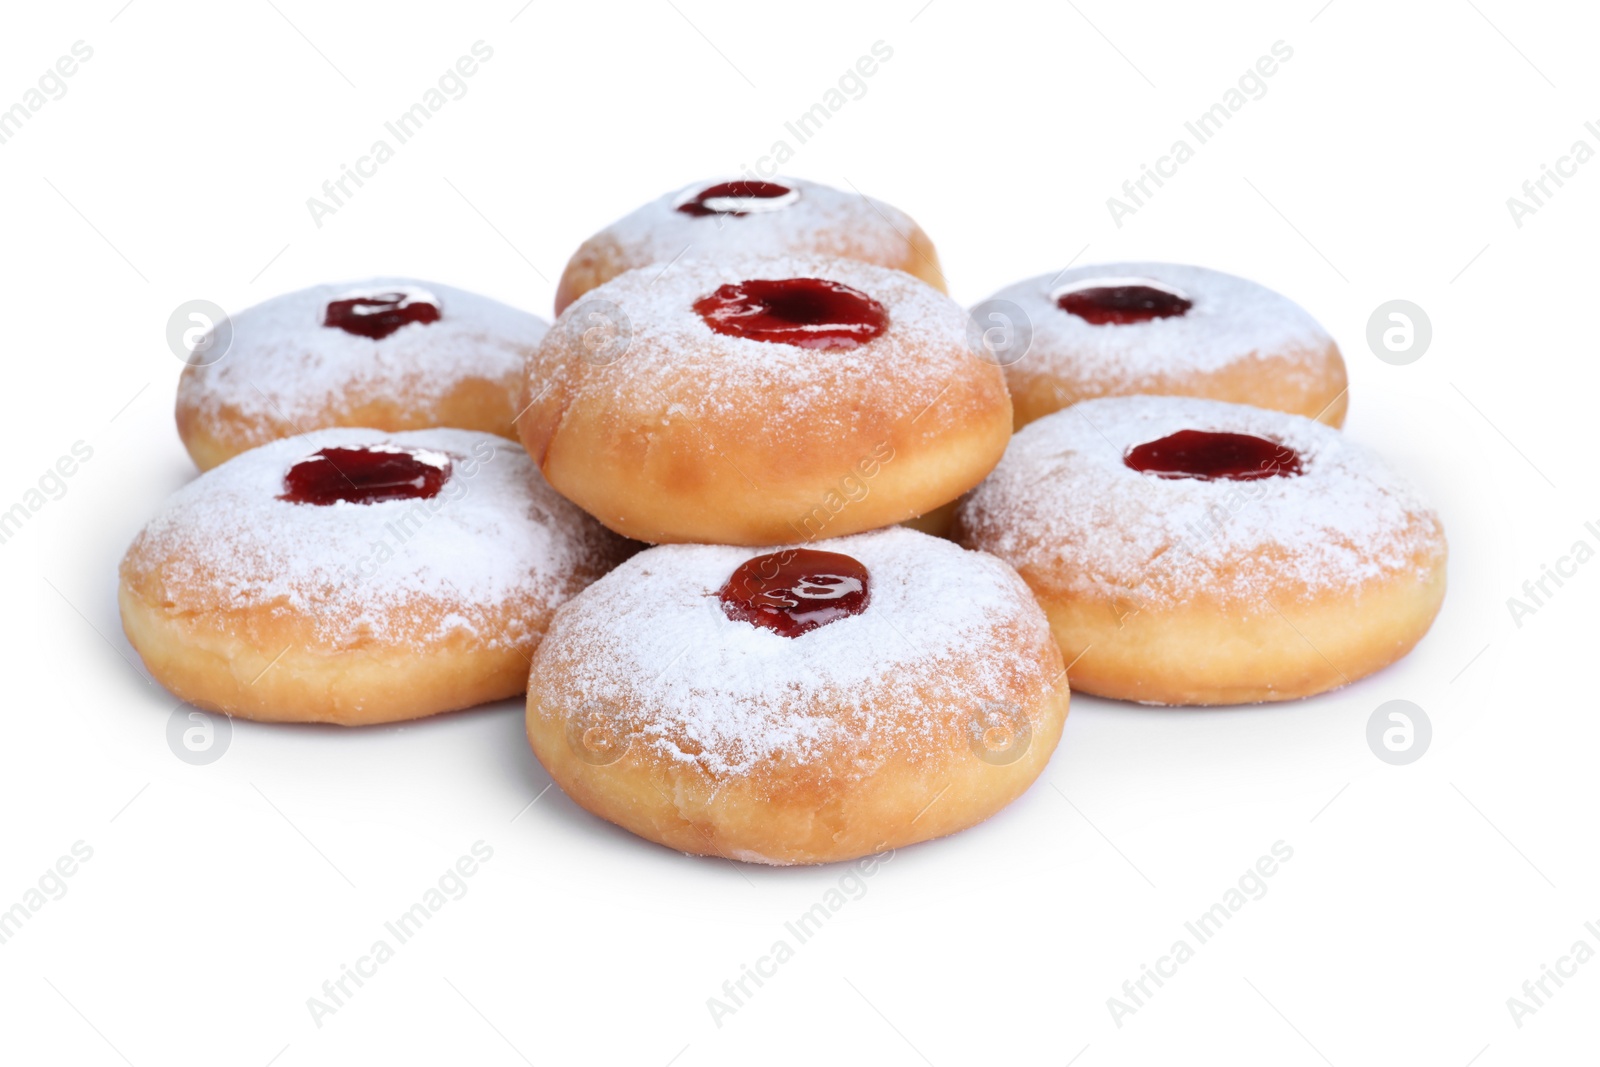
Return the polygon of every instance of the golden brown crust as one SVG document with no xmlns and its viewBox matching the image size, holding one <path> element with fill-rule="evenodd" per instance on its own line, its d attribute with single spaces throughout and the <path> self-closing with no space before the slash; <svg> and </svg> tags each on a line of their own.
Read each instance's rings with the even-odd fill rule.
<svg viewBox="0 0 1600 1067">
<path fill-rule="evenodd" d="M 1256 406 L 1312 418 L 1335 428 L 1342 427 L 1348 408 L 1348 377 L 1338 346 L 1331 342 L 1316 350 L 1286 351 L 1272 356 L 1242 360 L 1211 371 L 1153 375 L 1136 391 L 1147 394 L 1191 396 Z M 1084 400 L 1128 394 L 1124 383 L 1101 380 L 1075 380 L 1008 368 L 1008 384 L 1011 391 L 1016 428 Z"/>
<path fill-rule="evenodd" d="M 1445 548 L 1441 533 L 1436 551 L 1417 561 L 1416 571 L 1364 583 L 1359 590 L 1309 595 L 1292 587 L 1274 589 L 1251 603 L 1223 597 L 1200 597 L 1179 605 L 1156 606 L 1133 597 L 1072 595 L 1036 567 L 1019 569 L 1049 618 L 1076 691 L 1112 698 L 1164 705 L 1220 705 L 1292 700 L 1335 689 L 1380 670 L 1408 654 L 1428 630 L 1441 607 L 1446 587 Z"/>
<path fill-rule="evenodd" d="M 446 427 L 481 431 L 514 440 L 518 439 L 514 419 L 523 375 L 515 371 L 498 380 L 464 378 L 436 399 L 425 404 L 403 403 L 387 397 L 343 397 L 292 423 L 270 413 L 248 414 L 225 404 L 203 409 L 200 395 L 180 388 L 175 411 L 179 436 L 199 469 L 204 472 L 241 453 L 264 444 L 311 430 L 333 427 L 357 427 L 393 431 Z M 185 379 L 195 370 L 186 367 Z"/>
<path fill-rule="evenodd" d="M 208 363 L 190 362 L 180 378 L 175 408 L 179 434 L 198 466 L 205 471 L 240 453 L 278 439 L 330 427 L 363 427 L 394 432 L 439 427 L 475 430 L 515 439 L 514 420 L 526 353 L 548 329 L 538 317 L 468 291 L 413 279 L 377 278 L 359 282 L 319 285 L 280 295 L 240 311 L 224 324 L 229 333 Z M 324 324 L 330 302 L 359 294 L 382 294 L 403 291 L 436 305 L 440 316 L 432 322 L 408 323 L 377 339 Z"/>
<path fill-rule="evenodd" d="M 1342 424 L 1347 404 L 1347 374 L 1340 351 L 1328 332 L 1292 300 L 1257 283 L 1214 270 L 1181 264 L 1139 262 L 1087 265 L 1014 283 L 975 308 L 990 326 L 1005 326 L 1019 342 L 1007 355 L 1006 375 L 1018 429 L 1045 415 L 1086 400 L 1127 395 L 1176 395 L 1246 404 L 1316 419 L 1336 428 Z M 1189 302 L 1180 314 L 1132 323 L 1093 323 L 1063 309 L 1058 302 L 1069 291 L 1121 285 L 1143 286 L 1176 294 Z"/>
<path fill-rule="evenodd" d="M 1159 704 L 1224 704 L 1293 699 L 1335 688 L 1380 669 L 1407 653 L 1430 627 L 1444 597 L 1447 549 L 1441 522 L 1403 479 L 1371 452 L 1324 424 L 1266 409 L 1188 397 L 1126 396 L 1089 401 L 1039 420 L 1019 433 L 996 471 L 960 504 L 952 536 L 959 544 L 993 553 L 1015 567 L 1048 615 L 1076 691 Z M 1130 448 L 1181 430 L 1245 433 L 1276 441 L 1296 454 L 1296 474 L 1245 480 L 1155 477 L 1133 469 L 1123 460 Z"/>
<path fill-rule="evenodd" d="M 933 242 L 919 226 L 913 226 L 909 236 L 910 252 L 897 263 L 885 264 L 917 277 L 942 293 L 949 293 Z"/>
<path fill-rule="evenodd" d="M 982 822 L 1025 790 L 1043 769 L 1060 737 L 1070 698 L 1062 659 L 1043 616 L 1016 575 L 996 560 L 896 527 L 829 544 L 866 565 L 875 589 L 867 611 L 791 640 L 724 617 L 708 590 L 753 552 L 722 546 L 668 546 L 644 552 L 570 603 L 536 653 L 529 688 L 527 726 L 531 746 L 555 781 L 583 807 L 642 836 L 682 851 L 773 864 L 834 862 L 930 839 Z"/>
<path fill-rule="evenodd" d="M 554 311 L 558 316 L 581 296 L 629 270 L 686 258 L 725 258 L 729 256 L 829 256 L 874 264 L 914 275 L 942 293 L 948 292 L 932 240 L 910 217 L 888 205 L 860 195 L 805 181 L 782 179 L 802 194 L 794 206 L 778 216 L 691 219 L 674 210 L 682 195 L 708 183 L 667 194 L 584 241 L 570 259 L 557 286 Z"/>
<path fill-rule="evenodd" d="M 765 544 L 844 535 L 901 521 L 941 506 L 976 484 L 1001 456 L 1010 433 L 1010 403 L 999 368 L 976 357 L 965 345 L 965 317 L 954 304 L 898 273 L 848 261 L 791 259 L 737 264 L 681 264 L 657 283 L 650 271 L 623 275 L 592 295 L 627 317 L 632 347 L 611 362 L 592 363 L 581 321 L 590 299 L 566 313 L 531 357 L 520 429 L 523 443 L 552 485 L 616 532 L 645 541 Z M 722 282 L 746 276 L 805 276 L 820 273 L 861 289 L 891 306 L 891 332 L 846 356 L 714 335 L 687 306 Z"/>
<path fill-rule="evenodd" d="M 1032 731 L 1027 750 L 1010 763 L 990 762 L 975 754 L 969 732 L 952 730 L 941 749 L 915 761 L 889 754 L 876 764 L 871 778 L 852 778 L 846 765 L 820 762 L 758 779 L 717 780 L 690 763 L 633 759 L 633 750 L 610 765 L 594 765 L 579 759 L 567 741 L 565 719 L 543 697 L 559 680 L 547 681 L 537 676 L 529 692 L 527 727 L 531 746 L 558 785 L 582 807 L 645 838 L 686 853 L 772 864 L 814 864 L 841 861 L 937 838 L 981 823 L 1021 795 L 1041 773 L 1060 738 L 1071 698 L 1064 679 L 1052 689 L 1017 694 Z M 924 708 L 879 709 L 889 718 L 922 715 Z"/>
<path fill-rule="evenodd" d="M 389 435 L 366 429 L 331 429 L 267 444 L 210 471 L 175 494 L 132 543 L 119 568 L 119 601 L 125 633 L 158 682 L 198 706 L 262 720 L 363 724 L 404 720 L 521 693 L 531 656 L 558 607 L 634 550 L 542 484 L 521 448 L 485 434 L 440 428 Z M 319 447 L 408 446 L 442 452 L 453 460 L 444 488 L 433 498 L 323 507 L 281 500 L 284 470 Z"/>
<path fill-rule="evenodd" d="M 554 311 L 558 316 L 580 297 L 626 271 L 649 266 L 653 261 L 629 254 L 612 235 L 603 233 L 587 239 L 569 261 L 557 286 Z M 948 292 L 934 243 L 920 227 L 913 224 L 902 249 L 891 255 L 871 254 L 842 235 L 824 247 L 816 241 L 804 248 L 772 248 L 772 254 L 823 254 L 867 262 L 898 270 L 918 278 L 941 293 Z"/>
<path fill-rule="evenodd" d="M 554 611 L 529 619 L 510 607 L 500 612 L 503 628 L 533 624 L 532 640 L 491 646 L 464 634 L 432 641 L 421 655 L 414 644 L 365 642 L 332 650 L 316 638 L 306 621 L 258 610 L 198 616 L 180 613 L 142 596 L 134 581 L 119 584 L 118 599 L 124 632 L 154 678 L 172 693 L 198 707 L 258 721 L 333 723 L 354 726 L 407 720 L 515 696 L 524 690 L 531 651 Z"/>
</svg>

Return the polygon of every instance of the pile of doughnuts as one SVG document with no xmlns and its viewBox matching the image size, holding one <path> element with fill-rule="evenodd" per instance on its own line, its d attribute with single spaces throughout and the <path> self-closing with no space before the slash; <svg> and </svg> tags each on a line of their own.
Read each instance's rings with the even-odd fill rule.
<svg viewBox="0 0 1600 1067">
<path fill-rule="evenodd" d="M 877 201 L 801 180 L 699 182 L 644 206 L 582 243 L 559 282 L 554 324 L 480 296 L 417 279 L 381 278 L 291 292 L 237 314 L 222 358 L 186 366 L 177 391 L 177 429 L 202 474 L 175 494 L 134 540 L 119 569 L 123 629 L 155 679 L 193 706 L 257 720 L 370 724 L 417 718 L 524 694 L 531 751 L 578 805 L 645 838 L 690 853 L 778 865 L 846 860 L 953 833 L 994 815 L 1035 782 L 1061 738 L 1071 690 L 1150 704 L 1233 704 L 1305 697 L 1352 682 L 1402 657 L 1427 631 L 1444 598 L 1446 546 L 1439 518 L 1382 459 L 1340 434 L 1349 390 L 1335 341 L 1295 303 L 1257 284 L 1202 268 L 1152 263 L 1103 264 L 1016 283 L 967 313 L 946 295 L 933 244 L 906 214 Z"/>
</svg>

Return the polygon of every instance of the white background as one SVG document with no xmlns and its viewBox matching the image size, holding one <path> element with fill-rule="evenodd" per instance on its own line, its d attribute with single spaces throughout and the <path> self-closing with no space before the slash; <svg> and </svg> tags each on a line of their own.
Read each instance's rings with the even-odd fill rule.
<svg viewBox="0 0 1600 1067">
<path fill-rule="evenodd" d="M 1595 247 L 1600 161 L 1587 165 L 1519 228 L 1505 202 L 1600 119 L 1594 13 L 1584 5 L 1348 0 L 1193 5 L 735 2 L 348 4 L 99 2 L 10 7 L 0 39 L 0 107 L 16 101 L 78 39 L 94 56 L 0 151 L 5 396 L 3 508 L 80 439 L 94 456 L 0 553 L 8 692 L 0 750 L 0 909 L 17 901 L 80 839 L 94 855 L 0 952 L 0 1059 L 83 1064 L 614 1063 L 1158 1064 L 1174 1062 L 1491 1065 L 1592 1060 L 1600 962 L 1585 965 L 1518 1028 L 1505 1003 L 1600 921 L 1592 678 L 1600 563 L 1590 563 L 1518 628 L 1505 603 L 1600 519 L 1594 476 Z M 528 753 L 517 702 L 401 727 L 352 730 L 235 724 L 230 749 L 209 767 L 179 762 L 165 740 L 174 699 L 145 679 L 116 622 L 114 569 L 125 546 L 166 495 L 195 475 L 171 424 L 178 363 L 163 339 L 168 313 L 193 297 L 235 309 L 314 281 L 414 273 L 547 313 L 564 259 L 587 234 L 664 190 L 750 164 L 880 39 L 894 55 L 788 166 L 788 172 L 877 195 L 910 212 L 937 242 L 955 298 L 970 304 L 1009 282 L 1077 262 L 1147 257 L 1199 263 L 1258 278 L 1306 305 L 1342 342 L 1353 380 L 1348 431 L 1403 467 L 1440 508 L 1451 540 L 1450 591 L 1438 624 L 1410 658 L 1343 691 L 1291 705 L 1158 711 L 1079 697 L 1046 776 L 1003 815 L 955 838 L 904 850 L 720 1028 L 705 1004 L 842 877 L 841 868 L 773 870 L 681 857 L 598 822 L 566 800 Z M 314 226 L 306 200 L 481 38 L 493 60 L 337 214 Z M 494 855 L 452 902 L 319 1029 L 305 1004 L 480 839 Z M 1281 39 L 1294 57 L 1145 207 L 1116 227 L 1105 203 Z M 1280 839 L 1295 851 L 1255 900 L 1119 1028 L 1106 1005 Z M 1380 363 L 1364 341 L 1372 309 L 1394 297 L 1418 302 L 1433 322 L 1432 347 L 1408 367 Z M 1388 699 L 1414 700 L 1433 721 L 1433 746 L 1409 767 L 1380 763 L 1364 740 L 1368 716 Z"/>
</svg>

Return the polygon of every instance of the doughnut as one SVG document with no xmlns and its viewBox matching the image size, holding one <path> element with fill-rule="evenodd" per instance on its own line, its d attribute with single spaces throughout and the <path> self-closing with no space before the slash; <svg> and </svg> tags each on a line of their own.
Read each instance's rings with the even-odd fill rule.
<svg viewBox="0 0 1600 1067">
<path fill-rule="evenodd" d="M 1024 792 L 1041 772 L 1060 738 L 1069 702 L 1063 663 L 1044 616 L 1017 575 L 999 560 L 902 527 L 829 540 L 826 549 L 672 545 L 644 550 L 564 606 L 533 658 L 526 726 L 533 751 L 552 777 L 581 807 L 644 838 L 687 853 L 776 865 L 825 863 L 855 858 L 950 834 L 986 819 Z"/>
<path fill-rule="evenodd" d="M 859 194 L 796 178 L 770 180 L 706 180 L 666 195 L 638 209 L 586 240 L 568 262 L 557 289 L 555 311 L 558 315 L 577 298 L 628 270 L 694 258 L 722 259 L 730 255 L 824 255 L 856 260 L 905 271 L 944 293 L 945 285 L 933 244 L 913 220 L 895 207 Z"/>
<path fill-rule="evenodd" d="M 1019 431 L 997 469 L 959 506 L 953 535 L 959 544 L 993 553 L 1016 568 L 1049 616 L 1076 691 L 1151 704 L 1230 704 L 1294 699 L 1329 690 L 1372 673 L 1405 655 L 1429 629 L 1446 591 L 1446 541 L 1439 518 L 1393 470 L 1371 451 L 1312 419 L 1247 406 L 1187 397 L 1120 397 L 1081 402 Z"/>
<path fill-rule="evenodd" d="M 1031 328 L 1031 343 L 1004 367 L 1019 427 L 1084 399 L 1135 394 L 1198 396 L 1304 415 L 1339 428 L 1347 409 L 1347 372 L 1335 341 L 1307 312 L 1285 297 L 1251 281 L 1204 268 L 1162 263 L 1116 263 L 1081 267 L 1016 283 L 973 309 L 981 324 Z"/>
<path fill-rule="evenodd" d="M 539 317 L 466 291 L 412 279 L 378 278 L 353 283 L 320 285 L 272 298 L 231 317 L 232 342 L 214 363 L 189 362 L 180 379 L 175 411 L 180 437 L 200 470 L 207 470 L 236 454 L 277 439 L 325 427 L 370 427 L 393 431 L 445 426 L 517 437 L 513 425 L 525 354 L 549 328 Z"/>
<path fill-rule="evenodd" d="M 369 724 L 415 718 L 517 695 L 524 689 L 530 658 L 557 607 L 627 555 L 625 545 L 547 487 L 519 448 L 496 435 L 448 428 L 389 433 L 342 427 L 279 440 L 235 457 L 180 489 L 134 540 L 120 566 L 119 602 L 124 631 L 154 678 L 177 696 L 199 707 L 256 720 Z"/>
<path fill-rule="evenodd" d="M 972 488 L 999 460 L 1011 430 L 1010 404 L 1000 368 L 968 344 L 966 314 L 953 301 L 903 272 L 840 258 L 787 257 L 691 261 L 623 273 L 567 309 L 530 357 L 519 426 L 523 442 L 553 487 L 620 534 L 645 541 L 769 545 L 851 534 L 924 514 Z"/>
</svg>

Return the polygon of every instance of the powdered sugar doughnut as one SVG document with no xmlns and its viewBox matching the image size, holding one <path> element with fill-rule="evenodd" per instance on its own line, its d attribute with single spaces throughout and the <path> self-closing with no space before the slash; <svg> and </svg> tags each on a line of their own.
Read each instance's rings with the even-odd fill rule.
<svg viewBox="0 0 1600 1067">
<path fill-rule="evenodd" d="M 234 458 L 179 490 L 135 539 L 121 564 L 119 598 L 125 632 L 155 678 L 173 692 L 198 706 L 252 719 L 366 724 L 413 718 L 516 695 L 525 685 L 528 662 L 556 607 L 625 556 L 625 545 L 547 487 L 519 448 L 492 434 L 442 429 L 389 433 L 365 429 L 331 429 L 277 441 Z"/>
<path fill-rule="evenodd" d="M 273 298 L 231 317 L 232 343 L 218 362 L 187 366 L 180 380 L 176 409 L 179 436 L 202 471 L 238 453 L 279 438 L 335 425 L 400 430 L 444 426 L 485 431 L 515 438 L 513 423 L 525 354 L 549 328 L 540 318 L 468 291 L 410 279 L 376 278 L 357 282 L 321 285 Z"/>
<path fill-rule="evenodd" d="M 1254 282 L 1205 268 L 1160 263 L 1115 263 L 1074 268 L 1057 275 L 1043 275 L 1008 287 L 975 309 L 980 316 L 993 301 L 1009 301 L 1020 307 L 1032 329 L 1031 347 L 1005 369 L 1018 427 L 1083 399 L 1134 394 L 1200 396 L 1304 415 L 1338 428 L 1347 408 L 1347 379 L 1343 360 L 1333 339 L 1309 314 L 1287 298 Z"/>
<path fill-rule="evenodd" d="M 819 863 L 847 859 L 949 834 L 988 818 L 1024 791 L 1040 773 L 1059 740 L 1069 701 L 1062 662 L 1044 617 L 1016 573 L 996 559 L 911 530 L 893 528 L 826 542 L 825 551 L 674 544 L 642 552 L 564 606 L 535 656 L 528 696 L 527 730 L 534 751 L 557 783 L 583 807 L 644 837 L 686 852 L 771 864 Z"/>
<path fill-rule="evenodd" d="M 945 285 L 933 243 L 909 216 L 889 205 L 859 194 L 800 179 L 778 178 L 770 180 L 706 180 L 665 195 L 627 215 L 584 242 L 570 260 L 558 285 L 555 308 L 558 315 L 578 297 L 627 270 L 688 259 L 720 259 L 730 255 L 822 255 L 853 259 L 905 271 L 944 293 Z"/>
<path fill-rule="evenodd" d="M 1331 689 L 1377 670 L 1406 654 L 1430 627 L 1445 594 L 1446 541 L 1438 516 L 1376 454 L 1311 419 L 1240 405 L 1179 397 L 1126 397 L 1087 401 L 1042 419 L 1019 432 L 995 472 L 960 506 L 954 534 L 960 543 L 994 553 L 1017 568 L 1049 615 L 1076 689 L 1103 696 L 1165 704 L 1216 704 L 1291 699 Z"/>
<path fill-rule="evenodd" d="M 953 301 L 902 272 L 849 260 L 813 257 L 693 261 L 621 274 L 568 309 L 530 358 L 521 429 L 522 441 L 554 487 L 617 532 L 646 541 L 765 545 L 849 534 L 924 514 L 974 486 L 1000 457 L 1010 433 L 1010 407 L 1001 371 L 968 347 L 966 314 Z"/>
</svg>

